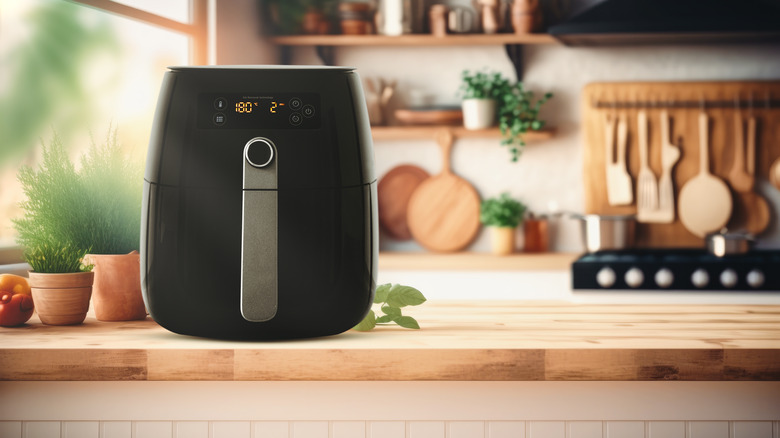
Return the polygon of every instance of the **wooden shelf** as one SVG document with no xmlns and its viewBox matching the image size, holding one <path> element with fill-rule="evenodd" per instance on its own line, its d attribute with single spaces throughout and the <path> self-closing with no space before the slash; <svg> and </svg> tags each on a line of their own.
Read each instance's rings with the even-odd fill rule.
<svg viewBox="0 0 780 438">
<path fill-rule="evenodd" d="M 479 130 L 469 130 L 462 126 L 431 125 L 429 126 L 380 126 L 372 127 L 371 129 L 374 140 L 402 140 L 433 139 L 437 131 L 441 129 L 450 129 L 455 138 L 500 138 L 501 134 L 498 127 Z M 554 137 L 555 132 L 555 128 L 548 128 L 538 131 L 529 131 L 524 138 L 528 142 L 550 139 Z"/>
<path fill-rule="evenodd" d="M 490 35 L 484 34 L 448 35 L 444 37 L 437 37 L 426 34 L 403 35 L 399 36 L 371 35 L 297 35 L 272 37 L 271 41 L 275 44 L 289 46 L 449 46 L 482 45 L 527 44 L 558 44 L 557 40 L 550 35 L 541 33 L 524 35 L 508 34 L 494 34 Z"/>
<path fill-rule="evenodd" d="M 569 270 L 573 262 L 578 258 L 580 254 L 566 253 L 541 253 L 537 254 L 521 253 L 501 256 L 485 253 L 464 252 L 447 254 L 427 253 L 382 252 L 379 256 L 378 264 L 380 270 L 433 270 L 512 271 L 551 270 Z"/>
</svg>

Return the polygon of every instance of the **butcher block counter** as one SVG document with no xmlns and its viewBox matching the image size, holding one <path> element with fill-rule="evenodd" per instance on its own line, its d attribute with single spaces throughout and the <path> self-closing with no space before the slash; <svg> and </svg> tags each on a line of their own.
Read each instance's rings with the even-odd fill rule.
<svg viewBox="0 0 780 438">
<path fill-rule="evenodd" d="M 43 326 L 36 317 L 21 328 L 0 328 L 0 380 L 88 381 L 137 380 L 161 381 L 230 380 L 250 381 L 327 380 L 482 381 L 653 381 L 666 380 L 721 381 L 745 380 L 759 381 L 780 380 L 780 305 L 602 305 L 540 302 L 452 301 L 427 303 L 404 311 L 419 320 L 421 331 L 381 325 L 369 333 L 352 331 L 326 338 L 278 342 L 240 342 L 211 340 L 172 334 L 151 320 L 123 322 L 100 322 L 89 316 L 82 326 Z"/>
</svg>

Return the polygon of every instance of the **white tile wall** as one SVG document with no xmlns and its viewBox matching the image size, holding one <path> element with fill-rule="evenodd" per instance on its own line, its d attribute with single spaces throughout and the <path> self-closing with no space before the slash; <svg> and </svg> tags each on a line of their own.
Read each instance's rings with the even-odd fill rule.
<svg viewBox="0 0 780 438">
<path fill-rule="evenodd" d="M 377 421 L 369 423 L 369 438 L 405 438 L 406 434 L 406 426 L 404 421 Z"/>
<path fill-rule="evenodd" d="M 43 421 L 39 422 L 27 422 L 23 423 L 23 438 L 60 438 L 61 426 L 61 422 L 49 421 Z"/>
<path fill-rule="evenodd" d="M 445 427 L 446 423 L 442 421 L 415 421 L 408 424 L 408 438 L 445 438 Z"/>
<path fill-rule="evenodd" d="M 645 430 L 644 422 L 636 421 L 615 421 L 613 422 L 608 422 L 606 430 L 607 430 L 606 438 L 645 438 Z"/>
<path fill-rule="evenodd" d="M 331 438 L 366 438 L 366 423 L 363 421 L 335 421 L 331 423 Z"/>
<path fill-rule="evenodd" d="M 297 421 L 292 424 L 292 438 L 328 438 L 329 434 L 329 427 L 327 421 Z"/>
<path fill-rule="evenodd" d="M 732 436 L 739 438 L 765 438 L 772 437 L 773 429 L 772 422 L 760 422 L 756 421 L 752 422 L 740 421 L 731 422 L 733 429 Z"/>
<path fill-rule="evenodd" d="M 468 421 L 460 422 L 456 421 L 449 423 L 449 438 L 485 438 L 485 423 L 480 421 Z"/>
<path fill-rule="evenodd" d="M 0 436 L 4 438 L 22 438 L 22 422 L 18 421 L 8 421 L 6 422 L 0 422 Z"/>
<path fill-rule="evenodd" d="M 166 421 L 145 421 L 141 422 L 132 422 L 132 429 L 133 431 L 132 436 L 138 438 L 172 438 L 173 434 L 173 423 Z"/>
<path fill-rule="evenodd" d="M 211 428 L 211 438 L 250 438 L 250 422 L 214 422 L 210 424 Z"/>
<path fill-rule="evenodd" d="M 566 424 L 565 422 L 549 421 L 534 421 L 529 424 L 528 430 L 529 434 L 529 438 L 565 438 L 565 429 Z"/>
<path fill-rule="evenodd" d="M 729 426 L 727 421 L 695 421 L 688 423 L 688 438 L 729 438 Z"/>
<path fill-rule="evenodd" d="M 99 438 L 99 422 L 74 422 L 63 422 L 61 428 L 62 438 Z"/>
<path fill-rule="evenodd" d="M 209 438 L 209 423 L 205 421 L 188 421 L 184 422 L 176 422 L 174 425 L 173 434 L 173 438 Z M 129 434 L 127 438 L 130 438 Z M 105 436 L 100 438 L 106 438 Z"/>
<path fill-rule="evenodd" d="M 679 421 L 652 421 L 648 423 L 648 438 L 685 438 L 685 422 Z"/>
<path fill-rule="evenodd" d="M 525 422 L 519 421 L 492 421 L 488 423 L 488 438 L 525 438 L 525 429 L 526 425 Z"/>
<path fill-rule="evenodd" d="M 603 434 L 603 424 L 599 421 L 573 421 L 567 423 L 568 431 L 568 438 L 602 438 Z"/>
<path fill-rule="evenodd" d="M 105 421 L 100 423 L 100 427 L 101 433 L 100 438 L 132 438 L 132 423 L 129 421 Z"/>
<path fill-rule="evenodd" d="M 780 422 L 764 421 L 529 421 L 293 421 L 189 421 L 179 422 L 157 421 L 0 421 L 0 438 L 370 438 L 616 438 L 780 438 Z"/>
<path fill-rule="evenodd" d="M 257 422 L 253 423 L 253 433 L 252 438 L 289 438 L 290 425 L 288 422 L 278 421 L 264 421 L 262 422 Z"/>
</svg>

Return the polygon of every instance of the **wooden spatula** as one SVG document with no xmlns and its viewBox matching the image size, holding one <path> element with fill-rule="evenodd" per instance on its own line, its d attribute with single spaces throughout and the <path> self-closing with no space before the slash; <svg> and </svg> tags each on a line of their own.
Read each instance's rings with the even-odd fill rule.
<svg viewBox="0 0 780 438">
<path fill-rule="evenodd" d="M 661 152 L 662 172 L 658 182 L 658 209 L 644 212 L 644 221 L 658 223 L 672 223 L 675 217 L 674 192 L 672 173 L 673 168 L 680 158 L 680 148 L 671 143 L 670 122 L 670 118 L 666 110 L 662 110 L 660 120 L 662 141 L 661 139 Z"/>
<path fill-rule="evenodd" d="M 647 222 L 651 215 L 658 207 L 658 182 L 655 175 L 649 165 L 649 156 L 647 115 L 644 110 L 640 110 L 638 114 L 638 142 L 640 161 L 640 168 L 638 176 L 637 189 L 637 221 L 642 222 Z"/>
<path fill-rule="evenodd" d="M 626 158 L 627 134 L 627 123 L 624 115 L 619 116 L 619 121 L 613 116 L 607 114 L 605 122 L 605 134 L 606 168 L 608 201 L 610 205 L 629 205 L 633 203 L 633 187 L 631 177 L 627 171 Z M 617 149 L 615 152 L 615 129 L 617 123 Z"/>
<path fill-rule="evenodd" d="M 719 230 L 726 225 L 731 215 L 733 205 L 730 191 L 726 184 L 720 179 L 711 174 L 709 169 L 708 142 L 708 117 L 703 110 L 699 115 L 699 152 L 700 170 L 698 174 L 686 182 L 680 192 L 678 207 L 680 219 L 685 228 L 693 234 L 699 237 L 704 237 L 707 233 Z"/>
</svg>

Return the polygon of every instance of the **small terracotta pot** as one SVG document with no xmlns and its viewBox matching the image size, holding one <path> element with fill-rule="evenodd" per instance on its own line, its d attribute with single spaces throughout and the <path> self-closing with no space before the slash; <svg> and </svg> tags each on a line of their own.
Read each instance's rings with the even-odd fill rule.
<svg viewBox="0 0 780 438">
<path fill-rule="evenodd" d="M 516 228 L 508 227 L 495 227 L 491 226 L 490 229 L 492 248 L 492 252 L 497 255 L 507 255 L 513 253 L 515 250 L 515 241 Z"/>
<path fill-rule="evenodd" d="M 93 270 L 95 276 L 93 288 L 94 307 L 96 319 L 103 321 L 117 321 L 140 320 L 145 319 L 147 314 L 143 300 L 140 281 L 140 255 L 136 250 L 128 254 L 116 255 L 88 254 L 85 259 L 89 263 L 94 265 Z"/>
<path fill-rule="evenodd" d="M 30 271 L 29 277 L 35 308 L 42 323 L 50 325 L 70 325 L 81 324 L 85 319 L 89 306 L 94 276 L 94 272 L 62 273 L 38 273 Z"/>
</svg>

